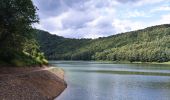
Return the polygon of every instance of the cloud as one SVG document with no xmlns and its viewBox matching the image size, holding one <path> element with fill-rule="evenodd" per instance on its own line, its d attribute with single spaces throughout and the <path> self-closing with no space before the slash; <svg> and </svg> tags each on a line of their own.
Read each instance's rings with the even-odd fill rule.
<svg viewBox="0 0 170 100">
<path fill-rule="evenodd" d="M 167 1 L 165 0 L 139 0 L 139 2 L 135 5 L 140 6 L 146 4 L 152 4 L 150 5 L 154 4 L 159 3 L 163 1 Z"/>
<path fill-rule="evenodd" d="M 41 18 L 46 18 L 50 16 L 55 16 L 60 14 L 68 9 L 62 1 L 63 0 L 47 0 L 49 1 L 45 0 L 33 0 L 34 4 L 38 7 L 39 11 L 38 9 L 38 14 L 39 14 Z"/>
<path fill-rule="evenodd" d="M 69 28 L 78 29 L 86 26 L 86 22 L 87 23 L 91 21 L 94 20 L 95 16 L 96 15 L 90 14 L 90 11 L 89 13 L 85 11 L 85 12 L 78 11 L 74 10 L 71 10 L 67 12 L 67 16 L 62 18 L 61 23 L 62 23 L 64 28 L 67 29 Z"/>
<path fill-rule="evenodd" d="M 38 13 L 40 17 L 40 24 L 37 24 L 34 26 L 40 29 L 48 31 L 53 34 L 55 34 L 66 37 L 75 38 L 94 38 L 112 35 L 117 33 L 135 30 L 146 27 L 150 25 L 154 25 L 160 23 L 167 23 L 167 21 L 169 21 L 167 13 L 162 15 L 155 15 L 155 12 L 160 12 L 163 10 L 169 11 L 169 6 L 163 6 L 165 7 L 160 6 L 165 0 L 48 0 L 33 0 L 34 3 L 39 9 Z M 170 3 L 170 0 L 165 1 L 169 1 Z M 156 6 L 153 5 L 158 5 Z"/>
<path fill-rule="evenodd" d="M 157 7 L 151 10 L 151 13 L 154 13 L 162 11 L 170 11 L 170 6 L 166 5 L 167 6 L 163 6 Z"/>
<path fill-rule="evenodd" d="M 148 4 L 153 4 L 161 2 L 166 0 L 115 0 L 120 4 L 124 4 L 122 5 L 126 4 L 130 4 L 130 6 L 140 6 Z"/>
<path fill-rule="evenodd" d="M 138 21 L 124 20 L 120 20 L 119 19 L 115 20 L 112 24 L 115 28 L 117 33 L 120 32 L 124 32 L 136 30 L 141 29 L 147 26 L 142 22 Z"/>
<path fill-rule="evenodd" d="M 162 15 L 160 19 L 156 21 L 150 23 L 150 26 L 164 24 L 170 24 L 170 13 L 168 14 Z"/>
<path fill-rule="evenodd" d="M 88 2 L 79 2 L 80 3 L 80 7 L 76 7 L 75 8 L 74 3 L 68 4 L 64 4 L 68 6 L 69 4 L 69 9 L 68 9 L 60 14 L 55 16 L 51 15 L 49 15 L 49 17 L 41 19 L 40 24 L 41 25 L 36 25 L 36 27 L 49 31 L 54 34 L 61 35 L 67 37 L 76 38 L 96 38 L 99 36 L 105 36 L 105 34 L 114 34 L 115 32 L 115 30 L 113 26 L 112 25 L 112 21 L 114 17 L 115 10 L 112 7 L 111 11 L 107 6 L 112 6 L 113 4 L 101 2 L 90 1 Z M 83 7 L 86 9 L 84 9 L 80 8 Z M 82 3 L 82 7 L 81 4 L 81 3 Z"/>
<path fill-rule="evenodd" d="M 116 0 L 117 2 L 122 3 L 135 3 L 140 1 L 142 0 Z"/>
<path fill-rule="evenodd" d="M 146 13 L 147 12 L 141 11 L 139 11 L 135 9 L 134 11 L 128 11 L 126 17 L 126 18 L 130 18 L 141 17 L 149 17 L 151 16 Z"/>
</svg>

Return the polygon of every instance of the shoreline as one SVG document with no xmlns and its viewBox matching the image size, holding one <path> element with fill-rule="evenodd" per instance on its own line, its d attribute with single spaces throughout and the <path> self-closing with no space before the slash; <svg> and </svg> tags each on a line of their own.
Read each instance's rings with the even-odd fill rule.
<svg viewBox="0 0 170 100">
<path fill-rule="evenodd" d="M 66 82 L 64 80 L 64 70 L 60 69 L 60 68 L 48 66 L 43 66 L 45 67 L 0 67 L 0 98 L 3 100 L 52 100 L 59 96 L 66 88 L 67 86 Z"/>
<path fill-rule="evenodd" d="M 117 64 L 152 64 L 165 65 L 170 65 L 170 61 L 166 62 L 137 62 L 123 61 L 110 61 L 96 60 L 84 60 L 86 61 L 82 60 L 48 60 L 51 61 L 69 61 L 67 62 L 72 61 L 78 61 L 91 62 L 105 63 L 108 64 L 106 63 Z"/>
</svg>

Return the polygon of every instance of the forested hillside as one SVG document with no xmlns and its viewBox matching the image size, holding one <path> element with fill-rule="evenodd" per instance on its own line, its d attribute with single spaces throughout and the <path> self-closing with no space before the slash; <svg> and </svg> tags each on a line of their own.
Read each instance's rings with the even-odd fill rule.
<svg viewBox="0 0 170 100">
<path fill-rule="evenodd" d="M 90 44 L 89 41 L 91 39 L 72 39 L 61 37 L 62 36 L 53 35 L 47 32 L 40 30 L 36 30 L 37 36 L 36 34 L 36 39 L 37 39 L 40 45 L 40 49 L 44 52 L 46 57 L 49 59 L 63 59 L 68 60 L 72 58 L 70 58 L 73 53 L 78 52 L 76 51 L 80 48 L 83 48 L 85 45 Z"/>
<path fill-rule="evenodd" d="M 119 34 L 107 37 L 95 39 L 71 39 L 49 34 L 50 33 L 38 30 L 37 29 L 37 34 L 36 38 L 39 42 L 41 47 L 41 49 L 45 54 L 46 57 L 51 60 L 99 60 L 120 61 L 128 61 L 132 62 L 136 61 L 147 62 L 165 62 L 170 60 L 170 25 L 168 24 L 164 24 L 166 25 L 161 25 L 149 27 L 145 29 L 129 32 Z"/>
</svg>

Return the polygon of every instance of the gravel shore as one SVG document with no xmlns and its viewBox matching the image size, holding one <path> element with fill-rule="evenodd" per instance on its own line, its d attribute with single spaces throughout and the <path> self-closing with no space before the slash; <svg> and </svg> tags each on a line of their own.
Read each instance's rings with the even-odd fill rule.
<svg viewBox="0 0 170 100">
<path fill-rule="evenodd" d="M 52 67 L 31 67 L 27 68 L 27 67 L 20 68 L 4 67 L 0 67 L 0 99 L 3 100 L 52 100 L 61 94 L 67 86 L 64 80 L 64 71 L 60 69 Z"/>
</svg>

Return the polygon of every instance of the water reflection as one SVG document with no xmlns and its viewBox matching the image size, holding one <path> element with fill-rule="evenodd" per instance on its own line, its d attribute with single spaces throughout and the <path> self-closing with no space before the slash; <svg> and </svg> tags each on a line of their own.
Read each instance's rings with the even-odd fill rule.
<svg viewBox="0 0 170 100">
<path fill-rule="evenodd" d="M 127 67 L 125 64 L 106 64 L 90 63 L 86 64 L 87 62 L 78 63 L 72 62 L 67 63 L 63 62 L 55 62 L 58 63 L 53 65 L 60 66 L 65 69 L 66 73 L 66 80 L 68 84 L 68 88 L 55 100 L 170 100 L 170 77 L 168 72 L 170 72 L 169 68 L 166 66 L 161 66 L 163 65 L 156 67 L 154 65 L 150 65 L 148 69 L 144 64 L 142 69 L 142 65 L 137 65 L 139 66 L 132 65 L 132 68 L 128 63 Z M 131 74 L 130 72 L 135 70 L 136 72 L 136 69 L 138 69 L 136 73 Z M 161 75 L 155 75 L 152 73 L 161 73 Z M 164 75 L 164 71 L 161 70 L 166 70 L 166 74 L 168 74 L 169 75 Z M 116 72 L 117 70 L 121 71 L 121 74 Z M 144 72 L 143 74 L 138 74 L 138 70 L 139 72 Z M 103 68 L 105 68 L 108 70 L 103 70 Z M 129 73 L 127 75 L 127 69 Z M 116 71 L 114 70 L 116 67 Z M 154 71 L 157 70 L 156 72 Z"/>
</svg>

